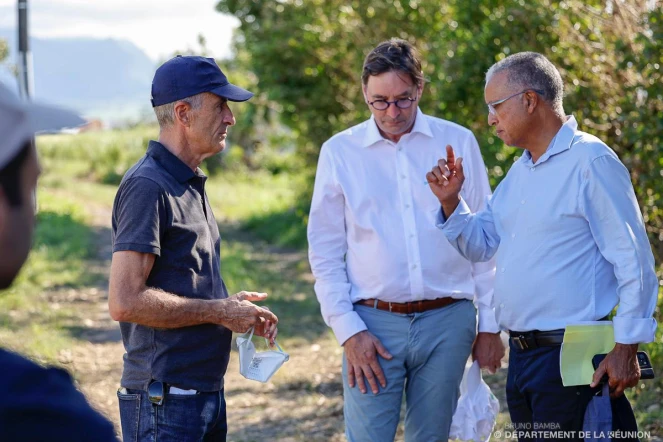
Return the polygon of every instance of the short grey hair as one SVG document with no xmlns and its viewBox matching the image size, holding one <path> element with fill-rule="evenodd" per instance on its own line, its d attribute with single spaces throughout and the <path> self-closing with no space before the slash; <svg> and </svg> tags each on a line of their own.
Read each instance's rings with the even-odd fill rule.
<svg viewBox="0 0 663 442">
<path fill-rule="evenodd" d="M 524 89 L 536 89 L 542 91 L 542 95 L 543 99 L 552 105 L 553 109 L 563 115 L 563 101 L 564 85 L 560 74 L 558 70 L 544 55 L 534 52 L 521 52 L 509 56 L 494 64 L 486 73 L 486 85 L 494 74 L 506 71 L 508 83 Z"/>
<path fill-rule="evenodd" d="M 174 107 L 176 103 L 182 101 L 188 103 L 193 110 L 201 108 L 205 92 L 199 94 L 169 103 L 155 107 L 154 110 L 158 122 L 161 129 L 162 128 L 169 127 L 174 123 L 175 119 Z"/>
</svg>

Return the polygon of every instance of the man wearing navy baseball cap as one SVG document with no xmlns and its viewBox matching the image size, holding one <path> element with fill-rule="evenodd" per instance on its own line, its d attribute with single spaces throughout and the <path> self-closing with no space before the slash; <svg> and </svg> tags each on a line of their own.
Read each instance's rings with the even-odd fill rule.
<svg viewBox="0 0 663 442">
<path fill-rule="evenodd" d="M 205 92 L 210 92 L 229 101 L 240 102 L 246 101 L 253 97 L 253 93 L 229 83 L 227 78 L 217 65 L 214 59 L 197 56 L 184 56 L 178 55 L 157 69 L 152 85 L 152 107 L 157 107 Z"/>
<path fill-rule="evenodd" d="M 113 254 L 110 277 L 109 308 L 112 319 L 119 321 L 125 348 L 123 375 L 118 393 L 122 430 L 125 440 L 226 441 L 227 428 L 223 381 L 229 358 L 232 332 L 245 332 L 255 325 L 255 333 L 274 341 L 278 319 L 273 313 L 252 303 L 266 299 L 266 293 L 244 292 L 229 296 L 220 273 L 220 239 L 218 227 L 205 191 L 206 177 L 199 167 L 203 160 L 225 149 L 227 130 L 236 123 L 228 103 L 245 101 L 253 97 L 252 93 L 230 83 L 213 59 L 195 56 L 177 56 L 158 68 L 153 79 L 151 99 L 160 127 L 159 141 L 150 141 L 146 154 L 124 176 L 115 199 L 112 217 L 112 238 Z"/>
<path fill-rule="evenodd" d="M 69 112 L 20 100 L 4 86 L 0 85 L 0 290 L 8 288 L 25 262 L 31 246 L 35 214 L 34 196 L 39 170 L 36 150 L 32 140 L 36 132 L 77 126 L 85 122 L 81 118 Z M 44 368 L 16 354 L 0 348 L 0 363 L 3 373 L 0 379 L 0 440 L 11 440 L 87 441 L 92 440 L 107 441 L 116 440 L 113 426 L 89 406 L 83 395 L 75 388 L 68 373 L 57 368 Z"/>
</svg>

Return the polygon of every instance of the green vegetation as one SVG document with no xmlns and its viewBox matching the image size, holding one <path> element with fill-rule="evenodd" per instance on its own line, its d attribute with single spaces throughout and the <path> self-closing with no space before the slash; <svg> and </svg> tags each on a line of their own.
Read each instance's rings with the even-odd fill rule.
<svg viewBox="0 0 663 442">
<path fill-rule="evenodd" d="M 46 168 L 57 168 L 59 176 L 66 178 L 72 177 L 82 179 L 86 179 L 104 184 L 119 184 L 124 172 L 144 154 L 148 141 L 158 136 L 158 128 L 148 126 L 142 126 L 125 131 L 108 131 L 100 138 L 99 133 L 89 132 L 80 134 L 74 137 L 53 135 L 40 137 L 39 141 L 40 153 L 40 159 Z"/>
<path fill-rule="evenodd" d="M 401 1 L 289 0 L 277 2 L 266 0 L 220 0 L 217 6 L 218 11 L 232 14 L 241 21 L 235 40 L 236 57 L 231 67 L 240 73 L 246 86 L 258 91 L 258 99 L 249 105 L 251 116 L 277 112 L 282 122 L 297 134 L 296 144 L 308 179 L 312 178 L 320 145 L 334 133 L 365 119 L 369 114 L 360 91 L 360 77 L 363 58 L 377 43 L 390 37 L 405 38 L 421 50 L 427 83 L 420 105 L 423 111 L 470 127 L 479 138 L 493 187 L 497 184 L 508 170 L 519 150 L 504 146 L 487 126 L 483 94 L 484 74 L 490 65 L 512 53 L 529 50 L 545 53 L 560 69 L 566 84 L 565 110 L 574 113 L 582 128 L 598 136 L 615 149 L 631 172 L 659 264 L 663 254 L 663 220 L 660 201 L 663 185 L 660 175 L 663 139 L 663 7 L 660 2 L 606 2 L 602 0 L 453 0 L 441 2 L 433 0 Z M 303 206 L 310 200 L 311 188 L 309 184 L 300 189 L 300 201 Z M 256 126 L 253 135 L 245 134 L 250 140 L 259 138 L 262 131 Z M 305 206 L 299 217 L 300 223 L 306 223 Z"/>
<path fill-rule="evenodd" d="M 0 339 L 4 346 L 18 349 L 40 359 L 54 360 L 60 350 L 71 346 L 71 337 L 67 328 L 68 319 L 73 315 L 71 308 L 57 303 L 55 308 L 50 294 L 83 287 L 100 282 L 101 275 L 91 272 L 87 262 L 94 250 L 92 232 L 91 228 L 86 224 L 87 220 L 83 207 L 72 199 L 63 197 L 41 188 L 38 195 L 39 205 L 34 246 L 28 261 L 13 286 L 0 297 Z"/>
<path fill-rule="evenodd" d="M 230 292 L 234 293 L 240 290 L 257 290 L 269 293 L 270 297 L 266 304 L 274 311 L 279 313 L 279 334 L 287 345 L 309 345 L 322 336 L 328 336 L 328 331 L 319 313 L 319 306 L 313 294 L 311 281 L 305 277 L 308 270 L 305 253 L 297 252 L 273 254 L 269 252 L 269 247 L 265 244 L 256 244 L 254 240 L 230 229 L 225 229 L 221 233 L 231 240 L 225 240 L 222 247 L 222 274 Z"/>
</svg>

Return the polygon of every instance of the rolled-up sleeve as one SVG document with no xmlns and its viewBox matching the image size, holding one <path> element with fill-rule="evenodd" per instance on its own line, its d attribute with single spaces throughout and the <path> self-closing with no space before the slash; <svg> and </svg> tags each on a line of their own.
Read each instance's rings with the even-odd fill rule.
<svg viewBox="0 0 663 442">
<path fill-rule="evenodd" d="M 580 195 L 580 205 L 590 226 L 591 232 L 603 257 L 613 265 L 618 287 L 619 307 L 613 320 L 615 341 L 619 343 L 628 344 L 653 342 L 657 323 L 652 316 L 656 305 L 658 290 L 658 282 L 655 272 L 653 255 L 627 169 L 612 155 L 605 155 L 592 160 L 585 173 Z"/>
<path fill-rule="evenodd" d="M 335 178 L 333 162 L 328 147 L 323 145 L 319 159 L 307 230 L 309 249 L 309 261 L 316 281 L 314 287 L 324 321 L 334 331 L 337 341 L 342 345 L 349 338 L 359 332 L 368 329 L 354 309 L 350 297 L 350 285 L 347 274 L 345 260 L 347 249 L 347 242 L 345 224 L 345 200 L 340 186 Z"/>
<path fill-rule="evenodd" d="M 496 321 L 493 303 L 495 268 L 495 261 L 492 257 L 486 262 L 472 262 L 472 274 L 475 285 L 475 292 L 474 303 L 478 311 L 478 332 L 498 333 L 499 329 Z M 485 167 L 476 138 L 472 134 L 465 152 L 465 164 L 470 166 L 466 172 L 466 180 L 463 192 L 470 210 L 475 213 L 484 209 L 486 200 L 491 195 L 491 191 Z"/>
</svg>

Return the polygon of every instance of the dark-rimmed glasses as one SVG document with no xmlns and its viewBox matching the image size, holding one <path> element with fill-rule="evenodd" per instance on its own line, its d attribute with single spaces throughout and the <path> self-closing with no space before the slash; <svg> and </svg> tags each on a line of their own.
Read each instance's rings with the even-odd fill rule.
<svg viewBox="0 0 663 442">
<path fill-rule="evenodd" d="M 379 111 L 383 111 L 388 109 L 391 104 L 394 104 L 397 108 L 402 109 L 406 109 L 410 108 L 415 101 L 419 98 L 416 96 L 413 98 L 409 97 L 392 101 L 382 100 L 376 100 L 367 103 L 373 107 L 373 108 Z"/>
<path fill-rule="evenodd" d="M 540 95 L 543 95 L 544 91 L 535 89 L 526 89 L 520 92 L 515 93 L 505 98 L 491 102 L 487 103 L 488 110 L 489 114 L 493 115 L 497 115 L 496 106 L 501 104 L 514 97 L 525 93 L 531 91 L 535 92 Z"/>
</svg>

